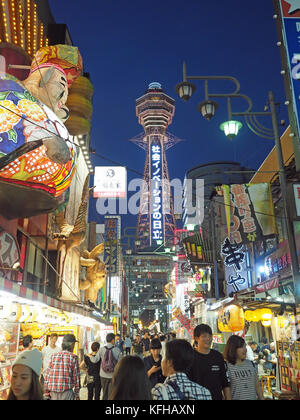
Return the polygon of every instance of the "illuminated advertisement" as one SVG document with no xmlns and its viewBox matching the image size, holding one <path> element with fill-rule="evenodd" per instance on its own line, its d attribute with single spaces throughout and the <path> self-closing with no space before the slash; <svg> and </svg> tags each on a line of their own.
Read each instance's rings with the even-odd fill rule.
<svg viewBox="0 0 300 420">
<path fill-rule="evenodd" d="M 300 73 L 300 66 L 299 62 L 300 50 L 300 6 L 298 0 L 279 0 L 282 23 L 282 33 L 287 54 L 287 61 L 291 84 L 291 92 L 293 96 L 293 109 L 296 116 L 296 122 L 299 134 L 300 131 L 299 119 L 300 113 L 300 101 L 299 103 L 300 87 L 299 81 Z"/>
<path fill-rule="evenodd" d="M 108 266 L 108 270 L 110 274 L 119 275 L 120 247 L 118 243 L 121 236 L 121 221 L 120 216 L 105 216 L 105 244 L 104 257 L 104 261 L 107 261 Z"/>
<path fill-rule="evenodd" d="M 151 181 L 152 179 L 151 188 L 151 221 L 152 241 L 163 240 L 163 228 L 164 230 L 163 222 L 162 199 L 162 148 L 159 140 L 152 142 L 150 149 L 151 173 Z"/>
<path fill-rule="evenodd" d="M 115 167 L 100 166 L 95 167 L 94 182 L 95 187 L 93 193 L 93 198 L 126 198 L 127 184 L 127 172 L 125 167 Z"/>
</svg>

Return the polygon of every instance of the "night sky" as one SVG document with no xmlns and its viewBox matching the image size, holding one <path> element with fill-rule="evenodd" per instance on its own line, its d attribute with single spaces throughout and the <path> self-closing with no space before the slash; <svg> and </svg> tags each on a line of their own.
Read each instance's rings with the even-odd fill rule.
<svg viewBox="0 0 300 420">
<path fill-rule="evenodd" d="M 187 75 L 230 75 L 236 77 L 241 85 L 241 93 L 250 96 L 253 102 L 253 111 L 263 111 L 269 89 L 274 91 L 276 101 L 281 103 L 279 119 L 288 119 L 284 103 L 285 98 L 277 38 L 272 0 L 253 0 L 246 2 L 239 0 L 216 1 L 193 0 L 151 0 L 114 0 L 107 1 L 85 0 L 73 0 L 67 4 L 59 0 L 48 0 L 56 23 L 67 23 L 74 45 L 79 46 L 84 62 L 84 71 L 89 73 L 94 87 L 92 133 L 91 145 L 98 153 L 127 167 L 129 180 L 137 176 L 130 168 L 142 173 L 144 168 L 145 152 L 127 140 L 144 131 L 135 117 L 135 100 L 144 94 L 150 82 L 155 81 L 160 82 L 164 91 L 176 100 L 175 116 L 169 130 L 173 135 L 186 140 L 167 151 L 170 177 L 183 179 L 186 171 L 198 165 L 220 160 L 233 160 L 256 170 L 273 146 L 273 142 L 254 135 L 245 125 L 236 139 L 230 142 L 219 129 L 219 125 L 227 119 L 226 100 L 218 100 L 219 108 L 215 117 L 209 122 L 203 119 L 197 108 L 197 104 L 204 100 L 204 84 L 196 81 L 197 89 L 191 100 L 186 103 L 179 99 L 174 89 L 176 84 L 182 81 L 182 62 L 187 61 Z M 220 93 L 233 90 L 230 82 L 213 82 L 209 84 L 210 92 Z M 95 200 L 91 200 L 90 220 L 104 221 L 96 212 Z M 238 100 L 233 103 L 233 111 L 245 111 L 246 102 Z M 92 155 L 92 164 L 109 166 L 109 162 Z M 136 217 L 125 217 L 123 223 L 136 225 Z M 271 128 L 271 118 L 267 117 L 259 121 Z"/>
</svg>

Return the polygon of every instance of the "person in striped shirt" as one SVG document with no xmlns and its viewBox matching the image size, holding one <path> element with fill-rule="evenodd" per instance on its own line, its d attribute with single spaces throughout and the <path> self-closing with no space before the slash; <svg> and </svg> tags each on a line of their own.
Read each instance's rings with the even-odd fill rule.
<svg viewBox="0 0 300 420">
<path fill-rule="evenodd" d="M 73 334 L 66 334 L 63 339 L 62 346 L 62 351 L 52 355 L 47 369 L 44 375 L 44 393 L 46 398 L 51 398 L 51 400 L 79 400 L 80 382 L 80 373 L 78 356 L 73 353 L 76 341 L 77 341 Z"/>
<path fill-rule="evenodd" d="M 153 400 L 211 400 L 212 398 L 209 390 L 188 379 L 186 372 L 189 369 L 193 362 L 194 356 L 194 352 L 190 343 L 185 340 L 179 339 L 175 339 L 166 343 L 166 351 L 161 363 L 162 373 L 166 378 L 163 384 L 159 383 L 151 390 Z"/>
<path fill-rule="evenodd" d="M 245 341 L 243 338 L 233 334 L 227 341 L 223 354 L 228 366 L 228 372 L 230 379 L 230 384 L 232 400 L 262 400 L 264 399 L 258 378 L 255 363 L 247 359 L 247 349 Z"/>
</svg>

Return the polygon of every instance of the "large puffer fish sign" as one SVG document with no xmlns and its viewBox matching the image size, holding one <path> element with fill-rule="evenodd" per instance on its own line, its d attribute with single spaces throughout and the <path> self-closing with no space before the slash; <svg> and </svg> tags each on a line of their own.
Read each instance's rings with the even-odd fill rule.
<svg viewBox="0 0 300 420">
<path fill-rule="evenodd" d="M 9 219 L 29 217 L 55 210 L 59 204 L 58 198 L 69 187 L 74 171 L 78 152 L 77 147 L 71 140 L 68 132 L 64 124 L 69 115 L 68 109 L 65 105 L 68 94 L 68 88 L 71 84 L 82 72 L 82 60 L 77 47 L 62 45 L 43 47 L 36 54 L 33 60 L 28 78 L 22 82 L 7 74 L 0 74 L 0 214 Z"/>
</svg>

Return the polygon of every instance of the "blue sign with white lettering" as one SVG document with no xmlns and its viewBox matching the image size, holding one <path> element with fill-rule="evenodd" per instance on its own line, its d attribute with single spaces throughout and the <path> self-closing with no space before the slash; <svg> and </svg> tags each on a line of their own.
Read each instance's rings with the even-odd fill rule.
<svg viewBox="0 0 300 420">
<path fill-rule="evenodd" d="M 284 17 L 286 10 L 282 10 L 283 34 L 285 45 L 287 52 L 290 76 L 292 84 L 293 104 L 294 111 L 296 116 L 296 120 L 298 129 L 298 133 L 300 133 L 299 117 L 300 117 L 300 17 Z"/>
</svg>

